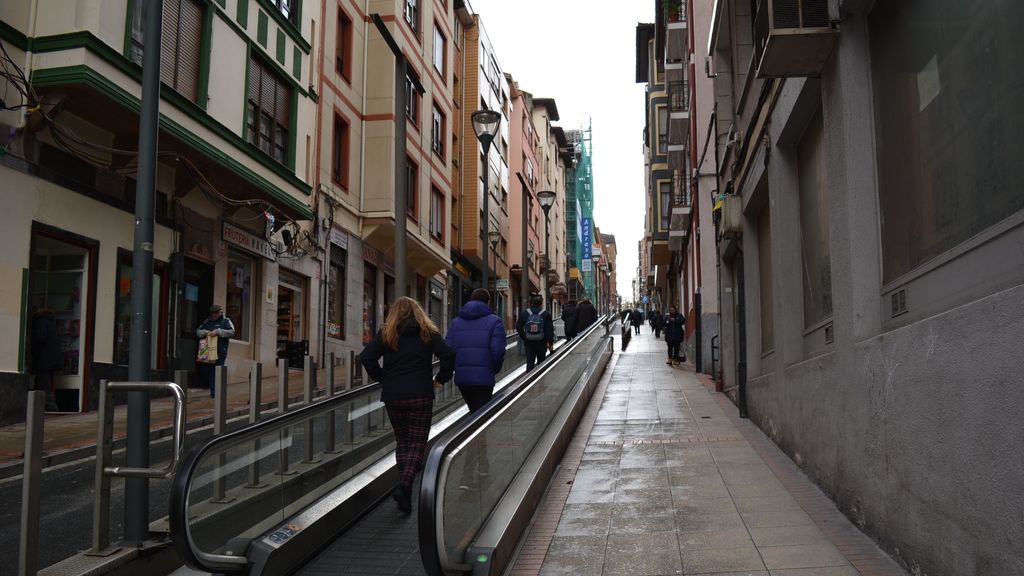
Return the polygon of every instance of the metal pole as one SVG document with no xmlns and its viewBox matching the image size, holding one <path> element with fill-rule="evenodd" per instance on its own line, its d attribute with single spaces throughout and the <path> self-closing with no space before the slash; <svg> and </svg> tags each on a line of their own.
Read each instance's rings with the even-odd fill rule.
<svg viewBox="0 0 1024 576">
<path fill-rule="evenodd" d="M 93 536 L 92 554 L 101 554 L 109 548 L 110 486 L 110 477 L 105 473 L 105 469 L 110 463 L 112 456 L 113 416 L 114 408 L 107 386 L 107 380 L 101 380 L 100 385 L 98 419 L 96 464 Z"/>
<path fill-rule="evenodd" d="M 19 547 L 19 576 L 34 576 L 37 572 L 38 563 L 39 523 L 39 496 L 42 473 L 42 447 L 46 391 L 38 390 L 29 391 L 26 418 L 22 489 L 21 528 Z"/>
<path fill-rule="evenodd" d="M 213 429 L 214 437 L 226 433 L 227 407 L 226 389 L 227 385 L 226 376 L 226 366 L 218 365 L 214 368 L 215 376 L 214 422 Z M 227 454 L 222 452 L 217 457 L 217 466 L 213 481 L 213 496 L 210 502 L 221 503 L 226 503 L 235 499 L 226 497 L 226 490 L 225 473 L 227 461 Z"/>
<path fill-rule="evenodd" d="M 289 403 L 288 360 L 281 357 L 278 361 L 278 414 L 283 414 L 287 412 Z M 281 446 L 279 452 L 279 465 L 278 474 L 283 475 L 295 474 L 289 470 L 289 443 L 290 429 L 284 429 L 281 434 Z"/>
<path fill-rule="evenodd" d="M 258 422 L 260 417 L 262 398 L 262 363 L 257 362 L 253 367 L 250 376 L 250 393 L 249 416 L 249 423 L 254 424 Z M 247 487 L 252 488 L 261 487 L 260 480 L 260 462 L 259 458 L 260 446 L 260 438 L 255 438 L 253 442 L 251 450 L 252 456 L 252 460 L 249 466 Z"/>
<path fill-rule="evenodd" d="M 316 372 L 317 367 L 311 356 L 306 355 L 304 359 L 304 406 L 308 406 L 312 404 L 314 400 L 314 392 L 317 386 L 316 381 L 317 381 Z M 314 420 L 311 418 L 306 420 L 304 427 L 304 458 L 303 462 L 310 463 L 320 461 L 314 458 Z"/>
<path fill-rule="evenodd" d="M 489 157 L 490 140 L 481 141 L 484 155 L 484 162 L 483 169 L 484 173 L 483 188 L 483 207 L 482 240 L 482 287 L 489 292 L 489 261 L 488 256 L 489 234 Z"/>
<path fill-rule="evenodd" d="M 702 355 L 702 299 L 699 287 L 695 293 L 694 297 L 695 315 L 695 321 L 694 344 L 695 350 L 694 354 L 695 360 L 695 371 L 700 374 L 703 368 Z"/>
<path fill-rule="evenodd" d="M 152 288 L 154 228 L 153 228 L 157 165 L 158 119 L 160 95 L 160 66 L 163 0 L 150 0 L 146 5 L 141 109 L 139 119 L 138 163 L 133 254 L 133 271 L 131 297 L 132 318 L 130 336 L 129 380 L 138 382 L 149 381 L 150 368 Z M 126 441 L 126 466 L 144 468 L 149 466 L 150 404 L 148 394 L 143 391 L 127 392 L 128 411 Z M 125 492 L 124 541 L 137 545 L 147 539 L 149 532 L 149 482 L 147 478 L 126 478 Z"/>
<path fill-rule="evenodd" d="M 336 425 L 335 410 L 329 410 L 326 416 L 325 423 L 325 444 L 324 453 L 332 453 L 335 451 L 335 439 Z M 336 392 L 335 377 L 335 356 L 333 352 L 326 353 L 326 369 L 325 373 L 326 385 L 326 395 L 328 399 L 334 396 Z"/>
<path fill-rule="evenodd" d="M 552 309 L 550 299 L 550 292 L 548 282 L 548 271 L 551 266 L 551 260 L 549 252 L 549 219 L 548 215 L 550 207 L 544 208 L 545 224 L 545 245 L 544 250 L 545 260 L 545 264 L 541 279 L 543 288 L 545 306 L 550 312 Z"/>
</svg>

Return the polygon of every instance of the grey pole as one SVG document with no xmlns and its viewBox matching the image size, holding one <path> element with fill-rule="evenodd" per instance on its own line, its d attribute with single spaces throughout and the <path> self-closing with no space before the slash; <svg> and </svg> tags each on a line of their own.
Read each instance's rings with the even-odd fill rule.
<svg viewBox="0 0 1024 576">
<path fill-rule="evenodd" d="M 550 207 L 544 209 L 545 223 L 545 245 L 544 250 L 545 260 L 545 264 L 541 279 L 543 287 L 545 306 L 550 312 L 552 309 L 550 298 L 550 288 L 548 284 L 548 271 L 551 266 L 551 260 L 549 252 L 549 217 L 548 215 Z"/>
<path fill-rule="evenodd" d="M 484 154 L 484 162 L 483 169 L 484 173 L 483 188 L 483 207 L 482 240 L 482 287 L 489 292 L 489 261 L 488 256 L 489 234 L 489 157 L 490 140 L 481 142 Z"/>
<path fill-rule="evenodd" d="M 374 13 L 370 16 L 395 57 L 395 175 L 395 196 L 394 200 L 395 220 L 395 245 L 394 249 L 396 297 L 406 296 L 406 264 L 407 224 L 406 215 L 408 208 L 406 194 L 407 181 L 406 172 L 406 104 L 405 84 L 408 74 L 407 60 L 385 24 L 378 14 Z M 422 93 L 422 86 L 416 88 Z"/>
<path fill-rule="evenodd" d="M 38 390 L 28 392 L 28 402 L 25 427 L 25 446 L 23 463 L 24 467 L 22 486 L 21 527 L 19 550 L 19 576 L 36 575 L 38 564 L 39 524 L 40 517 L 39 500 L 42 471 L 42 449 L 45 396 L 46 392 Z"/>
<path fill-rule="evenodd" d="M 162 14 L 163 0 L 149 0 L 146 4 L 143 63 L 142 96 L 139 122 L 138 165 L 133 253 L 133 272 L 131 298 L 132 318 L 130 336 L 129 380 L 139 382 L 148 381 L 150 369 L 154 217 L 154 201 L 156 184 Z M 150 404 L 148 394 L 143 391 L 132 391 L 127 393 L 128 412 L 126 442 L 126 465 L 130 467 L 147 468 L 149 463 Z M 126 478 L 125 500 L 124 541 L 129 544 L 141 544 L 149 535 L 149 507 L 148 478 Z"/>
</svg>

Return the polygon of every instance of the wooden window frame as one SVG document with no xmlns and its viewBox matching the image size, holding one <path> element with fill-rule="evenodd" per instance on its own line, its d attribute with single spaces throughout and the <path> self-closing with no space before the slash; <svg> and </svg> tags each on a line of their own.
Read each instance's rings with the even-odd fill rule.
<svg viewBox="0 0 1024 576">
<path fill-rule="evenodd" d="M 432 183 L 431 186 L 431 202 L 429 224 L 430 237 L 438 241 L 443 245 L 445 240 L 445 235 L 446 219 L 445 212 L 446 196 L 439 187 Z M 435 218 L 434 204 L 436 199 L 439 201 L 437 212 L 437 218 Z"/>
<path fill-rule="evenodd" d="M 337 73 L 349 84 L 351 84 L 352 66 L 352 42 L 353 20 L 349 14 L 339 5 L 335 57 L 335 65 Z"/>
<path fill-rule="evenodd" d="M 351 123 L 335 109 L 334 116 L 334 125 L 332 137 L 332 182 L 339 186 L 347 192 L 349 188 Z"/>
<path fill-rule="evenodd" d="M 412 157 L 407 155 L 406 170 L 406 188 L 405 193 L 407 197 L 407 216 L 416 222 L 419 222 L 419 200 L 418 187 L 419 165 Z"/>
</svg>

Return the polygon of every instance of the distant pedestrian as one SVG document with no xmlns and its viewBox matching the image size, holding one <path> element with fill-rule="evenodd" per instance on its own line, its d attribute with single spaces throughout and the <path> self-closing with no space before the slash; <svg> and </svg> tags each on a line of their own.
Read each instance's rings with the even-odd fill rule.
<svg viewBox="0 0 1024 576">
<path fill-rule="evenodd" d="M 598 316 L 596 308 L 588 298 L 584 298 L 579 304 L 577 308 L 577 334 L 595 322 L 596 322 Z"/>
<path fill-rule="evenodd" d="M 447 344 L 455 351 L 454 380 L 470 412 L 474 412 L 487 403 L 492 397 L 496 374 L 501 370 L 504 361 L 506 341 L 504 327 L 500 318 L 494 314 L 490 306 L 490 294 L 486 289 L 481 288 L 474 290 L 469 301 L 462 307 L 450 326 L 445 339 Z"/>
<path fill-rule="evenodd" d="M 686 361 L 685 355 L 680 359 L 680 347 L 684 339 L 685 333 L 685 326 L 686 320 L 677 310 L 675 306 L 670 306 L 669 312 L 665 317 L 664 325 L 665 335 L 668 351 L 667 365 Z"/>
<path fill-rule="evenodd" d="M 643 323 L 643 314 L 638 307 L 631 312 L 630 316 L 630 320 L 636 335 L 640 335 L 640 328 Z"/>
<path fill-rule="evenodd" d="M 34 388 L 45 392 L 45 412 L 57 412 L 58 408 L 55 398 L 55 377 L 63 368 L 63 359 L 60 338 L 56 324 L 54 312 L 47 308 L 38 308 L 33 314 L 31 344 L 31 366 L 35 379 Z"/>
<path fill-rule="evenodd" d="M 414 299 L 401 297 L 393 302 L 382 328 L 360 353 L 359 358 L 371 377 L 382 384 L 381 394 L 396 440 L 396 456 L 400 482 L 392 496 L 397 502 L 399 510 L 406 514 L 411 513 L 411 496 L 414 477 L 423 463 L 428 435 L 432 419 L 432 411 L 435 390 L 452 377 L 455 361 L 455 353 L 445 342 L 438 329 Z M 440 359 L 440 371 L 432 377 L 432 360 L 435 355 Z M 379 362 L 383 357 L 383 368 Z"/>
<path fill-rule="evenodd" d="M 202 378 L 208 385 L 211 398 L 215 396 L 215 366 L 225 366 L 230 339 L 235 335 L 235 328 L 231 320 L 224 316 L 222 305 L 215 304 L 210 307 L 210 315 L 197 329 L 196 334 L 200 340 L 200 358 L 197 358 L 197 369 Z M 210 350 L 210 356 L 203 355 L 206 350 Z M 209 359 L 212 355 L 216 358 Z"/>
<path fill-rule="evenodd" d="M 569 300 L 563 308 L 562 315 L 566 340 L 570 340 L 578 334 L 579 330 L 579 323 L 577 302 L 574 300 Z"/>
<path fill-rule="evenodd" d="M 521 342 L 525 345 L 526 355 L 526 371 L 531 370 L 535 364 L 544 360 L 547 352 L 553 349 L 554 336 L 553 323 L 550 313 L 543 309 L 543 300 L 541 296 L 532 296 L 529 308 L 521 312 L 516 327 Z"/>
<path fill-rule="evenodd" d="M 653 332 L 656 338 L 660 339 L 661 335 L 663 321 L 663 317 L 658 310 L 653 310 L 649 315 L 649 322 L 651 326 Z"/>
</svg>

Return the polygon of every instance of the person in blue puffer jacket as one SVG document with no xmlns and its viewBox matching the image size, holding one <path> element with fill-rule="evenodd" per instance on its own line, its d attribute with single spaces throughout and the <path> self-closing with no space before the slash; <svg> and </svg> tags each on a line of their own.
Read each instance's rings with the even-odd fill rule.
<svg viewBox="0 0 1024 576">
<path fill-rule="evenodd" d="M 470 301 L 463 306 L 449 327 L 446 337 L 446 343 L 456 351 L 454 380 L 470 412 L 474 412 L 486 404 L 492 397 L 495 384 L 495 375 L 501 370 L 504 360 L 506 340 L 504 327 L 500 318 L 494 314 L 489 304 L 490 296 L 487 290 L 480 288 L 472 292 Z"/>
</svg>

